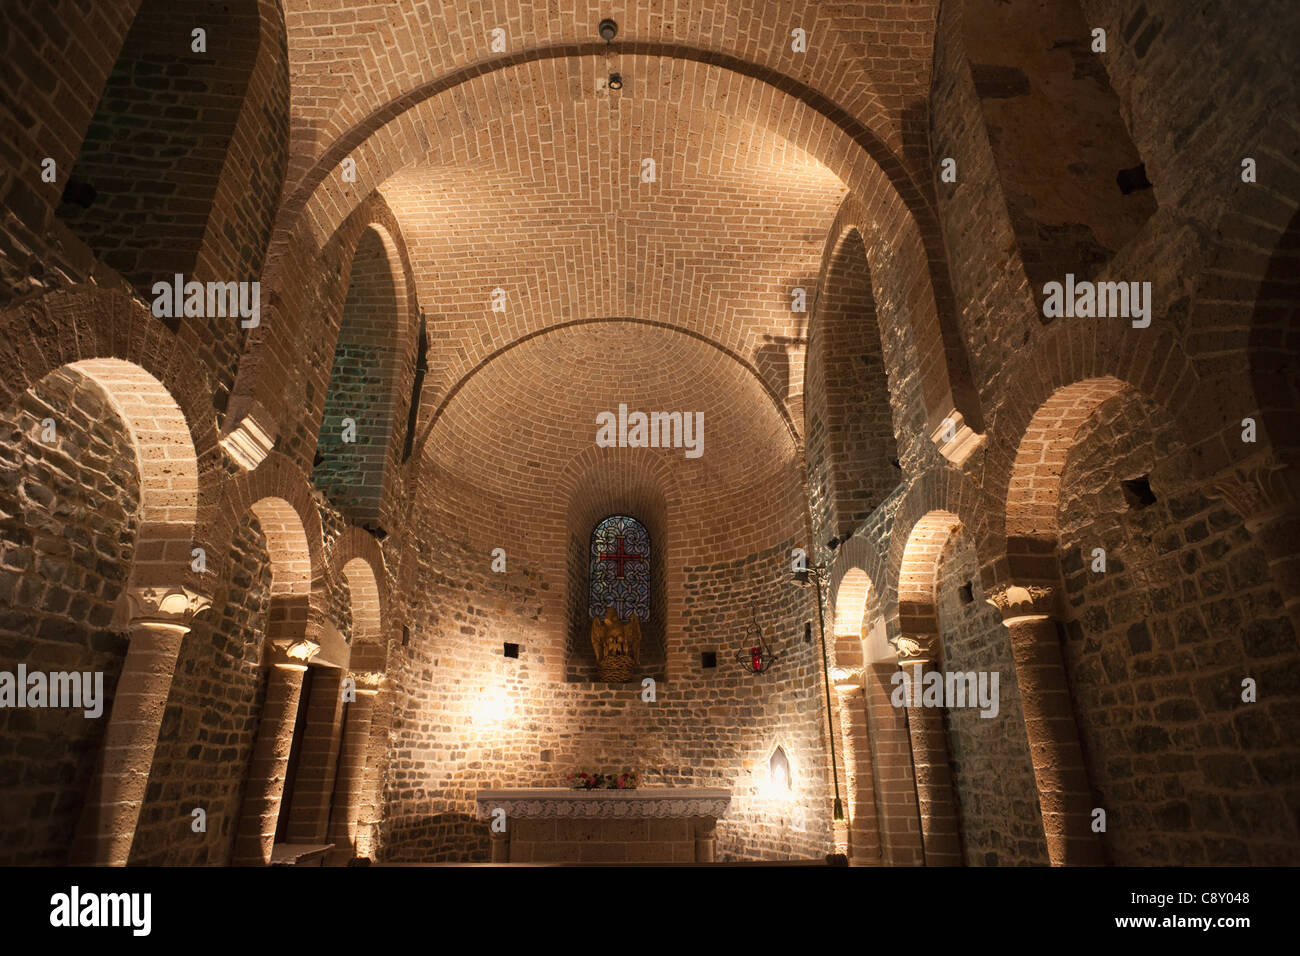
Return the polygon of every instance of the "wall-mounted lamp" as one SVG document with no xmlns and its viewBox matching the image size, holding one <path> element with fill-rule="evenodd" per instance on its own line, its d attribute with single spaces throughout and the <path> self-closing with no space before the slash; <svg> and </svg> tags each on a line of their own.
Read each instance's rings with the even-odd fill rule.
<svg viewBox="0 0 1300 956">
<path fill-rule="evenodd" d="M 608 88 L 611 90 L 621 90 L 623 86 L 623 81 L 620 73 L 614 72 L 609 75 L 608 82 Z"/>
<path fill-rule="evenodd" d="M 750 633 L 749 646 L 737 652 L 735 658 L 745 669 L 755 674 L 764 673 L 780 656 L 772 651 L 770 646 L 763 638 L 762 631 L 755 617 Z"/>
</svg>

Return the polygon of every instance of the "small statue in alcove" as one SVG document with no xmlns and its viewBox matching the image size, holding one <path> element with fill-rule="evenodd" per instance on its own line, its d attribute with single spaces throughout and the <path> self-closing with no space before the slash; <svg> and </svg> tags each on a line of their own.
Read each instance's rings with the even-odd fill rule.
<svg viewBox="0 0 1300 956">
<path fill-rule="evenodd" d="M 639 656 L 641 640 L 640 621 L 635 613 L 624 623 L 613 606 L 606 608 L 604 619 L 592 618 L 591 640 L 602 680 L 621 683 L 631 680 L 635 669 L 640 665 Z"/>
</svg>

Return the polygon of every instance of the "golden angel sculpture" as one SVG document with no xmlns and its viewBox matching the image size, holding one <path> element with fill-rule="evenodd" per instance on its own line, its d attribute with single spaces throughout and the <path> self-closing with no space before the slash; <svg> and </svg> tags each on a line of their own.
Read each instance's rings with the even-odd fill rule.
<svg viewBox="0 0 1300 956">
<path fill-rule="evenodd" d="M 640 666 L 639 656 L 641 640 L 640 622 L 638 617 L 633 613 L 627 622 L 622 621 L 614 607 L 608 607 L 603 618 L 592 618 L 591 640 L 602 680 L 621 683 L 632 679 L 635 668 Z"/>
</svg>

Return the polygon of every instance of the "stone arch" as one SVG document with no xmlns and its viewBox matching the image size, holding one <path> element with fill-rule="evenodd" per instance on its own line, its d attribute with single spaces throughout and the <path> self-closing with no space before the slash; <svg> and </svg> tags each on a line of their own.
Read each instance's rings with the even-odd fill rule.
<svg viewBox="0 0 1300 956">
<path fill-rule="evenodd" d="M 289 112 L 284 23 L 278 0 L 241 0 L 219 11 L 201 0 L 142 0 L 69 174 L 58 210 L 59 219 L 102 261 L 122 275 L 139 295 L 151 298 L 154 284 L 180 274 L 198 281 L 251 282 L 260 274 L 287 162 Z M 167 320 L 216 374 L 215 406 L 222 410 L 234 378 L 242 334 L 238 321 L 224 316 Z M 206 29 L 206 52 L 192 51 L 192 29 Z"/>
<path fill-rule="evenodd" d="M 940 638 L 935 603 L 938 563 L 950 536 L 961 527 L 961 519 L 952 512 L 938 510 L 929 512 L 916 521 L 908 531 L 898 574 L 898 607 L 900 631 L 904 637 L 936 641 Z M 937 646 L 931 653 L 938 653 Z"/>
<path fill-rule="evenodd" d="M 1234 779 L 1250 779 L 1253 799 L 1277 808 L 1295 799 L 1295 782 L 1274 773 L 1273 742 L 1263 735 L 1233 733 L 1241 717 L 1241 670 L 1293 669 L 1299 656 L 1283 598 L 1270 579 L 1267 550 L 1248 521 L 1206 494 L 1206 486 L 1186 473 L 1184 441 L 1171 417 L 1149 397 L 1128 388 L 1102 402 L 1068 438 L 1069 448 L 1054 495 L 1058 507 L 1049 544 L 1062 572 L 1061 651 L 1091 790 L 1089 805 L 1107 810 L 1107 829 L 1099 836 L 1110 861 L 1122 865 L 1178 859 L 1213 864 L 1293 860 L 1300 835 L 1287 813 L 1267 814 L 1249 822 L 1232 810 L 1236 798 L 1224 792 L 1223 763 L 1235 765 Z M 1289 685 L 1255 706 L 1252 719 L 1267 727 L 1296 709 L 1298 690 Z"/>
<path fill-rule="evenodd" d="M 856 228 L 850 227 L 834 239 L 819 285 L 814 314 L 809 324 L 804 396 L 805 424 L 804 433 L 816 545 L 821 545 L 828 536 L 846 539 L 896 487 L 902 475 L 892 418 L 887 366 L 876 315 L 865 245 Z"/>
<path fill-rule="evenodd" d="M 876 803 L 867 700 L 864 689 L 872 678 L 868 675 L 865 650 L 870 580 L 864 570 L 854 567 L 847 570 L 832 594 L 833 620 L 833 654 L 835 665 L 831 675 L 835 685 L 839 727 L 842 744 L 840 752 L 847 795 L 849 856 L 851 860 L 879 863 L 882 855 Z"/>
<path fill-rule="evenodd" d="M 628 317 L 578 319 L 552 325 L 517 339 L 487 356 L 452 386 L 436 407 L 420 415 L 421 420 L 426 422 L 415 443 L 415 455 L 419 457 L 440 417 L 463 387 L 475 376 L 497 359 L 514 349 L 547 335 L 584 325 L 614 323 L 624 323 L 657 328 L 676 333 L 709 346 L 739 366 L 754 379 L 783 420 L 792 442 L 797 447 L 801 442 L 799 432 L 785 402 L 774 390 L 770 382 L 755 365 L 725 346 L 692 330 L 679 328 L 658 322 Z"/>
<path fill-rule="evenodd" d="M 1056 516 L 1062 470 L 1074 437 L 1083 422 L 1105 401 L 1130 386 L 1111 375 L 1074 383 L 1058 389 L 1035 411 L 1018 444 L 1007 494 L 1007 535 L 1009 539 L 1033 538 L 1054 540 L 1056 536 Z"/>
<path fill-rule="evenodd" d="M 951 536 L 961 527 L 961 519 L 953 512 L 933 509 L 917 519 L 907 532 L 898 571 L 898 608 L 899 634 L 897 642 L 902 673 L 915 686 L 916 679 L 942 670 L 942 640 L 939 631 L 935 593 L 940 557 Z M 960 865 L 963 859 L 943 708 L 923 706 L 914 693 L 905 699 L 926 865 Z"/>
<path fill-rule="evenodd" d="M 2 824 L 8 862 L 63 863 L 74 844 L 75 825 L 85 812 L 98 810 L 96 762 L 115 739 L 108 732 L 121 675 L 137 678 L 128 655 L 131 643 L 124 631 L 133 620 L 137 597 L 149 588 L 175 585 L 189 559 L 198 497 L 198 468 L 185 416 L 162 383 L 142 367 L 118 358 L 77 359 L 45 374 L 15 397 L 4 415 L 4 466 L 0 470 L 0 517 L 5 545 L 0 581 L 0 654 L 35 673 L 76 672 L 77 696 L 87 720 L 69 720 L 65 703 L 37 707 L 10 725 L 7 708 L 0 715 L 6 735 L 16 739 L 15 764 L 33 785 L 4 797 L 6 804 L 26 807 L 31 817 L 14 833 Z M 93 683 L 79 676 L 94 673 Z"/>
<path fill-rule="evenodd" d="M 1091 25 L 1077 0 L 1045 0 L 1030 8 L 987 0 L 964 0 L 961 11 L 962 38 L 1010 221 L 1035 301 L 1042 307 L 1044 284 L 1072 273 L 1079 279 L 1094 280 L 1156 212 L 1156 201 L 1141 158 L 1127 128 L 1100 55 L 1092 52 Z"/>
<path fill-rule="evenodd" d="M 775 128 L 799 130 L 790 142 L 815 157 L 859 195 L 870 198 L 870 210 L 908 274 L 900 287 L 920 350 L 925 357 L 923 388 L 930 427 L 935 430 L 955 413 L 972 425 L 980 420 L 977 410 L 968 406 L 967 372 L 953 367 L 953 348 L 961 341 L 952 324 L 953 301 L 933 214 L 890 150 L 879 148 L 866 128 L 840 108 L 788 78 L 759 74 L 711 54 L 692 63 L 683 75 L 691 84 L 719 77 L 737 85 L 737 95 L 752 102 L 756 117 Z M 478 67 L 426 86 L 380 111 L 336 142 L 300 181 L 283 208 L 276 248 L 322 243 L 355 203 L 351 186 L 345 192 L 330 173 L 344 157 L 356 158 L 361 191 L 378 187 L 418 156 L 428 157 L 428 147 L 410 138 L 425 119 L 431 126 L 452 117 L 466 124 L 465 136 L 450 134 L 441 141 L 448 145 L 476 143 L 481 138 L 473 129 L 481 116 L 492 115 L 496 121 L 499 84 L 515 79 L 511 90 L 556 89 L 552 61 L 573 74 L 573 83 L 588 83 L 599 58 L 580 56 L 567 49 L 530 52 L 517 60 L 504 60 L 488 71 Z M 292 335 L 292 319 L 278 322 L 250 341 L 248 368 L 252 374 L 240 384 L 247 401 L 269 409 L 278 403 L 262 393 L 286 379 L 276 365 L 290 357 L 288 350 L 269 341 L 268 337 Z M 642 52 L 633 44 L 620 55 L 640 57 L 650 69 L 661 69 L 660 58 L 679 53 L 690 61 L 689 51 L 659 50 L 653 43 Z M 298 255 L 275 253 L 267 285 L 277 289 L 297 279 L 294 273 L 277 265 Z M 466 109 L 443 113 L 441 96 L 451 92 L 465 100 Z M 784 92 L 773 98 L 771 83 Z M 792 124 L 790 108 L 801 117 Z M 440 162 L 464 162 L 449 156 Z"/>
<path fill-rule="evenodd" d="M 246 468 L 255 467 L 272 445 L 310 471 L 320 429 L 356 252 L 364 236 L 381 245 L 393 288 L 393 312 L 401 337 L 393 337 L 399 354 L 393 379 L 396 394 L 405 395 L 416 375 L 418 319 L 421 315 L 411 260 L 400 222 L 382 196 L 374 192 L 361 201 L 321 249 L 283 248 L 268 260 L 263 286 L 269 293 L 266 320 L 248 332 L 238 378 L 224 422 L 225 444 L 250 447 L 256 452 L 240 462 Z M 277 367 L 296 370 L 296 376 L 265 380 L 261 361 L 273 361 Z M 276 282 L 276 273 L 297 278 L 315 275 L 319 282 Z M 285 421 L 278 409 L 306 408 L 308 413 Z M 306 317 L 318 317 L 329 333 L 322 335 L 317 325 L 308 326 Z M 265 394 L 254 394 L 255 382 L 272 385 Z M 272 328 L 285 334 L 272 340 L 266 338 Z M 390 452 L 400 442 L 390 437 L 388 441 Z M 394 434 L 400 426 L 401 415 L 395 415 Z"/>
<path fill-rule="evenodd" d="M 11 405 L 30 387 L 64 366 L 73 366 L 106 394 L 131 433 L 147 500 L 139 543 L 146 545 L 132 574 L 132 586 L 173 585 L 191 562 L 194 530 L 216 504 L 221 456 L 207 392 L 207 377 L 192 356 L 178 352 L 168 331 L 138 303 L 119 292 L 79 286 L 33 299 L 0 314 L 0 355 L 8 367 L 22 372 L 0 382 L 0 405 Z"/>
<path fill-rule="evenodd" d="M 973 530 L 982 561 L 981 573 L 987 587 L 1008 580 L 1032 581 L 1040 573 L 1055 581 L 1050 547 L 1048 566 L 1042 567 L 1043 544 L 1021 546 L 1015 542 L 1046 540 L 1031 525 L 1040 524 L 1049 535 L 1050 527 L 1038 493 L 1013 504 L 1010 490 L 1013 479 L 1021 490 L 1033 487 L 1034 471 L 1040 471 L 1039 485 L 1049 500 L 1054 496 L 1058 478 L 1052 477 L 1068 448 L 1070 436 L 1098 403 L 1127 387 L 1153 399 L 1169 415 L 1178 434 L 1188 442 L 1187 478 L 1207 479 L 1228 461 L 1221 430 L 1204 428 L 1205 421 L 1220 422 L 1224 410 L 1213 407 L 1214 397 L 1188 362 L 1179 341 L 1168 331 L 1160 330 L 1140 349 L 1124 339 L 1134 331 L 1098 320 L 1079 319 L 1047 328 L 1043 354 L 1061 356 L 1059 362 L 1028 358 L 1013 370 L 1023 396 L 1007 409 L 994 445 L 985 457 L 981 488 L 982 513 L 960 512 Z M 1043 408 L 1034 431 L 1034 451 L 1020 443 Z M 1047 448 L 1056 450 L 1041 462 L 1033 457 L 1047 455 Z"/>
<path fill-rule="evenodd" d="M 370 224 L 362 233 L 354 249 L 316 447 L 313 483 L 350 518 L 361 523 L 379 525 L 381 506 L 397 465 L 398 433 L 402 424 L 399 414 L 399 367 L 409 338 L 405 311 L 406 291 L 400 254 L 390 236 L 380 225 Z M 351 418 L 354 441 L 342 441 L 343 420 Z"/>
</svg>

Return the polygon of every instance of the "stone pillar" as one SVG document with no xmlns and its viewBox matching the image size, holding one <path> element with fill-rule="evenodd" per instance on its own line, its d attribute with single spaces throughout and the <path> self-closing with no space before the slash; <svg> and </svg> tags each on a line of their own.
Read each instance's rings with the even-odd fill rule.
<svg viewBox="0 0 1300 956">
<path fill-rule="evenodd" d="M 889 865 L 921 866 L 924 862 L 916 786 L 912 762 L 912 750 L 907 728 L 906 711 L 892 706 L 891 699 L 894 687 L 890 679 L 900 672 L 894 660 L 871 663 L 864 671 L 864 692 L 869 728 L 868 740 L 878 813 L 883 862 Z"/>
<path fill-rule="evenodd" d="M 327 841 L 335 845 L 327 860 L 330 865 L 341 865 L 357 855 L 357 829 L 365 780 L 366 756 L 370 735 L 374 705 L 378 690 L 377 675 L 352 674 L 356 684 L 355 699 L 347 704 L 345 729 L 340 751 L 338 769 Z"/>
<path fill-rule="evenodd" d="M 695 842 L 695 863 L 714 863 L 716 856 L 716 819 L 712 817 L 696 817 L 693 821 L 693 831 Z"/>
<path fill-rule="evenodd" d="M 883 860 L 875 798 L 875 790 L 870 749 L 866 698 L 863 687 L 864 676 L 861 668 L 845 669 L 836 681 L 844 749 L 845 777 L 849 795 L 850 819 L 848 838 L 848 854 L 851 861 L 866 865 L 879 865 Z"/>
<path fill-rule="evenodd" d="M 123 866 L 127 863 L 183 638 L 189 632 L 194 615 L 210 606 L 210 599 L 184 588 L 147 587 L 127 589 L 130 639 L 122 671 L 117 683 L 100 756 L 75 833 L 70 859 L 73 864 Z"/>
<path fill-rule="evenodd" d="M 925 707 L 915 694 L 909 691 L 907 713 L 918 802 L 921 820 L 924 859 L 927 866 L 959 866 L 963 864 L 942 707 Z M 921 687 L 926 673 L 941 671 L 936 665 L 938 649 L 937 635 L 913 635 L 901 636 L 897 641 L 900 668 L 913 688 Z"/>
<path fill-rule="evenodd" d="M 283 809 L 290 815 L 284 841 L 295 844 L 320 844 L 326 842 L 342 746 L 344 715 L 343 686 L 344 671 L 333 667 L 315 667 L 313 671 L 309 700 L 300 703 L 304 725 L 300 737 L 300 746 L 291 805 Z"/>
<path fill-rule="evenodd" d="M 507 829 L 502 831 L 490 830 L 490 863 L 503 864 L 509 862 L 509 853 L 510 835 Z"/>
<path fill-rule="evenodd" d="M 1049 858 L 1052 865 L 1101 865 L 1105 861 L 1100 837 L 1091 830 L 1091 789 L 1070 698 L 1058 627 L 1060 616 L 1055 587 L 1007 585 L 994 590 L 987 602 L 997 607 L 1010 634 L 1010 641 Z"/>
<path fill-rule="evenodd" d="M 1260 455 L 1221 474 L 1211 481 L 1206 491 L 1209 496 L 1221 498 L 1242 517 L 1246 527 L 1264 553 L 1273 580 L 1280 593 L 1296 634 L 1300 637 L 1300 473 L 1267 455 Z"/>
<path fill-rule="evenodd" d="M 273 654 L 265 699 L 260 717 L 239 820 L 233 860 L 235 865 L 267 865 L 271 859 L 304 675 L 309 660 L 319 649 L 319 645 L 301 640 Z"/>
</svg>

